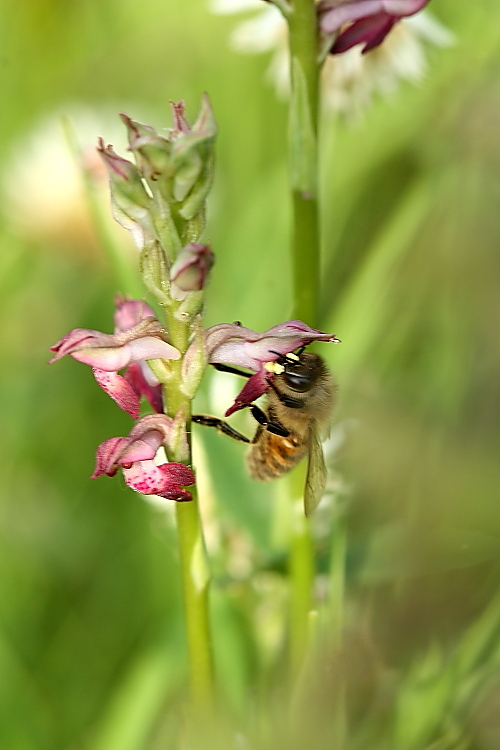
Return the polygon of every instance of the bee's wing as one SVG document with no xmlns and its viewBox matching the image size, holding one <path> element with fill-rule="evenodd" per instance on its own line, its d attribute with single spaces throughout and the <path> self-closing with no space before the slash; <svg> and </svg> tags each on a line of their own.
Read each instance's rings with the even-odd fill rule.
<svg viewBox="0 0 500 750">
<path fill-rule="evenodd" d="M 327 469 L 325 464 L 322 446 L 318 432 L 313 424 L 310 429 L 310 434 L 308 463 L 304 495 L 304 510 L 306 516 L 311 516 L 318 505 L 324 493 L 327 477 Z"/>
</svg>

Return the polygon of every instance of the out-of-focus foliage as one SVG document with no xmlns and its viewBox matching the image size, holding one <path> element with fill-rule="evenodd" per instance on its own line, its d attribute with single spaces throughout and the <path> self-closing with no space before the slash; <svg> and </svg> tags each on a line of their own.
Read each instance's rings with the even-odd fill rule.
<svg viewBox="0 0 500 750">
<path fill-rule="evenodd" d="M 348 542 L 344 648 L 339 655 L 319 628 L 318 650 L 296 695 L 293 725 L 283 719 L 283 656 L 286 625 L 286 501 L 280 484 L 262 487 L 246 478 L 242 446 L 205 432 L 197 450 L 203 509 L 214 573 L 213 619 L 220 686 L 227 709 L 213 747 L 275 747 L 278 738 L 292 748 L 335 746 L 337 707 L 345 700 L 349 722 L 348 748 L 359 750 L 496 750 L 500 742 L 499 539 L 500 371 L 500 8 L 495 0 L 433 0 L 432 11 L 457 35 L 454 48 L 431 51 L 430 73 L 418 88 L 403 87 L 394 98 L 377 102 L 361 121 L 350 125 L 326 119 L 321 126 L 324 231 L 323 328 L 336 333 L 344 343 L 324 349 L 339 382 L 340 406 L 335 419 L 346 438 L 335 456 L 334 485 L 346 499 Z M 0 4 L 2 118 L 0 128 L 2 202 L 0 280 L 2 313 L 0 551 L 0 746 L 9 750 L 149 750 L 178 746 L 184 730 L 178 714 L 186 685 L 175 532 L 172 517 L 145 504 L 116 478 L 89 482 L 97 443 L 129 431 L 129 421 L 95 385 L 88 369 L 71 360 L 47 368 L 48 347 L 72 327 L 110 330 L 115 281 L 82 204 L 64 202 L 74 189 L 56 157 L 35 158 L 32 139 L 38 131 L 37 151 L 49 148 L 46 123 L 54 123 L 51 143 L 65 142 L 57 118 L 69 115 L 84 149 L 101 136 L 118 146 L 114 113 L 121 111 L 160 127 L 171 125 L 168 99 L 185 98 L 189 114 L 196 113 L 202 91 L 209 92 L 219 125 L 218 162 L 207 233 L 217 257 L 206 310 L 206 325 L 237 320 L 261 330 L 288 318 L 290 305 L 285 145 L 286 108 L 263 82 L 266 58 L 237 56 L 226 44 L 233 20 L 210 15 L 203 1 L 39 0 Z M 325 510 L 318 515 L 318 566 L 326 574 L 335 516 Z M 207 378 L 198 409 L 224 408 L 214 389 L 230 388 L 231 375 Z"/>
</svg>

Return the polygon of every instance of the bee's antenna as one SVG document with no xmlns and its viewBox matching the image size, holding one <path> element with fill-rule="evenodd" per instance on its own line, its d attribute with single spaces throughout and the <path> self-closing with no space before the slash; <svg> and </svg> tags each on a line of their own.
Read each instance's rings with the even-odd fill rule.
<svg viewBox="0 0 500 750">
<path fill-rule="evenodd" d="M 278 361 L 280 364 L 284 362 L 291 363 L 296 362 L 299 358 L 299 357 L 302 352 L 306 347 L 304 346 L 299 350 L 299 354 L 289 353 L 284 355 L 274 350 L 269 350 L 268 349 L 269 353 L 276 354 L 278 358 Z"/>
</svg>

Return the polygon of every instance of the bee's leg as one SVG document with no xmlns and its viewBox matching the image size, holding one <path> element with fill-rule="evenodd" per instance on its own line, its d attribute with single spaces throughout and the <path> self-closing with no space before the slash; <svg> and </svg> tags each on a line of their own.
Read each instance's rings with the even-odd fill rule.
<svg viewBox="0 0 500 750">
<path fill-rule="evenodd" d="M 252 415 L 260 425 L 262 425 L 267 431 L 280 436 L 284 437 L 288 437 L 290 433 L 280 424 L 276 422 L 269 421 L 266 414 L 256 405 L 252 405 L 249 407 Z"/>
<path fill-rule="evenodd" d="M 278 390 L 274 384 L 270 380 L 270 386 L 274 391 L 281 402 L 286 406 L 292 408 L 301 408 L 304 404 L 303 400 L 298 399 L 291 397 L 285 396 Z"/>
<path fill-rule="evenodd" d="M 234 429 L 226 422 L 220 418 L 207 415 L 192 415 L 191 421 L 202 425 L 215 428 L 219 432 L 241 442 L 248 443 L 253 442 L 248 438 Z"/>
<path fill-rule="evenodd" d="M 224 364 L 218 363 L 211 363 L 214 368 L 219 371 L 237 375 L 244 377 L 249 378 L 251 377 L 252 373 L 247 373 L 238 369 Z"/>
</svg>

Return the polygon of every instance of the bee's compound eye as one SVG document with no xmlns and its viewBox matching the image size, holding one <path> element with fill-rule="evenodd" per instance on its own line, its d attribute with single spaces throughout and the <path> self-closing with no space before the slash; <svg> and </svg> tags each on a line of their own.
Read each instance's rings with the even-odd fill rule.
<svg viewBox="0 0 500 750">
<path fill-rule="evenodd" d="M 292 389 L 298 392 L 304 392 L 311 389 L 311 383 L 310 379 L 307 375 L 290 372 L 286 372 L 283 377 L 287 385 Z"/>
</svg>

